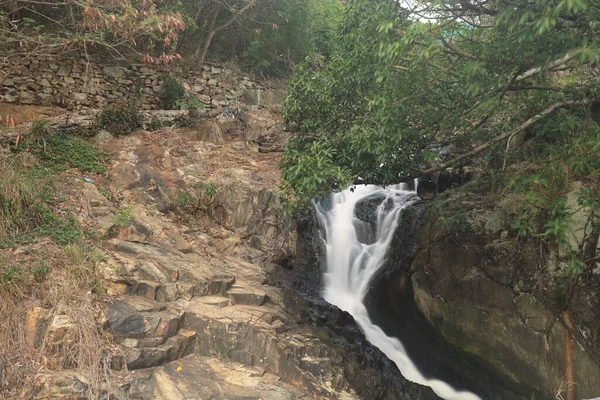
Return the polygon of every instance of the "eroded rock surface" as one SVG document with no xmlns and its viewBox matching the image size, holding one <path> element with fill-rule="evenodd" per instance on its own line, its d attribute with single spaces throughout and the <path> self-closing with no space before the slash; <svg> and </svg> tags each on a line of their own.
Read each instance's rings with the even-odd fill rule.
<svg viewBox="0 0 600 400">
<path fill-rule="evenodd" d="M 509 238 L 509 224 L 518 211 L 514 209 L 515 199 L 501 199 L 497 203 L 475 194 L 468 200 L 453 198 L 446 204 L 454 214 L 464 217 L 450 225 L 430 206 L 415 241 L 413 259 L 406 245 L 393 248 L 390 259 L 397 253 L 405 258 L 388 267 L 387 278 L 376 283 L 370 295 L 373 304 L 369 310 L 377 309 L 380 314 L 376 319 L 390 335 L 410 328 L 386 321 L 404 319 L 402 307 L 414 301 L 425 324 L 420 331 L 425 332 L 427 327 L 433 327 L 434 332 L 443 336 L 446 348 L 463 351 L 473 356 L 473 362 L 459 368 L 467 371 L 474 364 L 479 369 L 499 372 L 508 380 L 505 386 L 497 388 L 493 382 L 487 383 L 480 379 L 475 383 L 460 379 L 460 372 L 451 374 L 445 379 L 455 379 L 458 385 L 475 388 L 491 398 L 515 398 L 503 393 L 537 392 L 535 398 L 553 398 L 559 393 L 566 397 L 567 355 L 567 342 L 571 343 L 576 399 L 596 398 L 600 393 L 599 320 L 599 288 L 597 276 L 589 275 L 579 281 L 566 308 L 556 302 L 563 288 L 556 286 L 557 255 L 551 248 L 540 254 L 542 243 L 534 241 L 525 243 Z M 442 377 L 458 363 L 447 368 L 430 372 L 435 376 Z M 585 224 L 579 222 L 574 225 L 573 235 L 583 236 L 581 229 Z M 427 371 L 427 357 L 413 357 Z M 426 348 L 419 355 L 424 356 Z"/>
<path fill-rule="evenodd" d="M 311 398 L 368 399 L 393 399 L 432 400 L 436 398 L 430 390 L 405 381 L 386 357 L 367 343 L 349 315 L 327 304 L 318 294 L 321 271 L 317 262 L 303 267 L 293 262 L 299 249 L 295 223 L 280 212 L 274 192 L 278 182 L 279 147 L 266 154 L 259 146 L 266 140 L 276 140 L 281 124 L 279 111 L 261 110 L 249 112 L 241 123 L 237 116 L 211 119 L 192 127 L 150 133 L 141 131 L 119 138 L 107 136 L 95 142 L 111 156 L 110 180 L 97 177 L 86 180 L 73 173 L 59 183 L 60 191 L 76 200 L 77 218 L 100 235 L 105 258 L 100 267 L 108 297 L 100 312 L 102 327 L 117 348 L 106 361 L 117 378 L 115 385 L 103 388 L 101 395 L 121 399 L 225 399 L 242 398 L 287 399 Z M 43 382 L 36 387 L 38 399 L 78 398 L 88 389 L 83 379 L 57 372 L 38 377 Z M 40 314 L 31 325 L 50 324 L 57 347 L 69 345 L 69 322 Z"/>
</svg>

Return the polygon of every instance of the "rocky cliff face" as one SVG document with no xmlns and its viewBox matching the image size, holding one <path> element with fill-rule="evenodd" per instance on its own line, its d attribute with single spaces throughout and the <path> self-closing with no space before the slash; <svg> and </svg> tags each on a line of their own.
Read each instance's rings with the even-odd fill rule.
<svg viewBox="0 0 600 400">
<path fill-rule="evenodd" d="M 101 306 L 100 325 L 113 347 L 105 361 L 112 379 L 100 388 L 100 398 L 176 400 L 194 398 L 234 399 L 238 398 L 289 399 L 307 398 L 372 399 L 396 399 L 433 400 L 436 396 L 428 389 L 407 382 L 378 350 L 367 344 L 350 316 L 325 303 L 318 295 L 321 271 L 304 239 L 317 239 L 310 225 L 301 225 L 299 241 L 295 222 L 281 214 L 273 191 L 277 188 L 279 154 L 265 151 L 263 143 L 275 148 L 285 134 L 278 112 L 261 109 L 243 114 L 244 127 L 237 118 L 211 118 L 187 128 L 150 133 L 141 131 L 117 139 L 102 133 L 93 140 L 111 156 L 110 179 L 67 174 L 59 182 L 59 191 L 70 201 L 80 223 L 92 227 L 100 237 L 105 260 L 99 265 L 108 298 Z M 61 362 L 63 353 L 76 338 L 70 333 L 76 321 L 50 317 L 47 309 L 31 314 L 31 329 L 36 337 L 52 336 L 58 362 L 45 364 L 45 372 L 38 374 L 22 396 L 42 399 L 89 399 L 89 381 L 74 367 Z"/>
<path fill-rule="evenodd" d="M 92 140 L 111 156 L 110 177 L 64 173 L 56 183 L 65 203 L 63 212 L 74 213 L 81 224 L 96 232 L 103 258 L 99 266 L 107 298 L 95 309 L 107 348 L 102 348 L 107 379 L 97 390 L 98 398 L 176 400 L 194 398 L 232 399 L 237 398 L 292 399 L 307 398 L 435 400 L 436 396 L 429 389 L 407 382 L 385 356 L 366 341 L 350 315 L 326 303 L 320 296 L 323 251 L 319 228 L 310 212 L 293 221 L 280 212 L 276 199 L 279 153 L 288 136 L 278 108 L 244 110 L 242 115 L 228 115 L 226 109 L 207 113 L 190 127 L 150 132 L 141 131 L 115 139 L 105 131 Z M 457 388 L 474 389 L 486 399 L 553 398 L 564 388 L 568 359 L 572 362 L 578 399 L 597 397 L 600 386 L 600 293 L 597 273 L 580 280 L 569 295 L 568 307 L 560 307 L 555 300 L 565 292 L 556 279 L 560 268 L 556 252 L 539 242 L 518 242 L 508 236 L 507 227 L 513 212 L 510 199 L 496 202 L 473 193 L 468 202 L 451 195 L 447 204 L 465 218 L 446 225 L 431 203 L 405 210 L 386 265 L 374 281 L 366 302 L 373 320 L 389 333 L 401 337 L 418 366 L 429 375 L 447 380 Z M 91 383 L 73 363 L 71 353 L 77 338 L 77 322 L 59 311 L 35 307 L 27 312 L 27 345 L 45 349 L 40 371 L 21 393 L 21 398 L 56 399 L 89 399 Z M 383 199 L 374 197 L 357 206 L 357 217 L 372 225 L 372 211 Z M 579 218 L 573 229 L 574 241 L 586 231 Z"/>
<path fill-rule="evenodd" d="M 446 206 L 455 215 L 462 215 L 460 223 L 448 224 L 431 203 L 426 208 L 426 214 L 407 257 L 407 242 L 392 249 L 391 259 L 398 259 L 387 267 L 387 278 L 375 283 L 370 295 L 370 312 L 387 332 L 404 338 L 419 354 L 412 354 L 423 370 L 480 393 L 485 398 L 553 398 L 559 394 L 566 396 L 567 371 L 572 368 L 574 376 L 576 399 L 596 398 L 600 393 L 599 322 L 600 279 L 595 273 L 576 282 L 567 305 L 557 299 L 570 296 L 561 283 L 556 251 L 537 241 L 523 242 L 509 237 L 508 228 L 512 215 L 511 198 L 499 201 L 474 193 L 468 201 L 451 191 Z M 422 340 L 427 331 L 442 336 L 438 349 L 431 352 L 431 345 L 424 346 Z M 415 329 L 420 332 L 418 339 L 405 333 Z M 444 362 L 442 353 L 453 354 L 450 362 Z M 405 321 L 413 321 L 414 327 Z"/>
</svg>

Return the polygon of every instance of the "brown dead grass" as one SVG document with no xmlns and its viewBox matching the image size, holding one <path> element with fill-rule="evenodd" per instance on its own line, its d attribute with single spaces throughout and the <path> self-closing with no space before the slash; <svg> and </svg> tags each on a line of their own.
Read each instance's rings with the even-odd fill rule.
<svg viewBox="0 0 600 400">
<path fill-rule="evenodd" d="M 7 237 L 10 234 L 15 234 L 27 228 L 27 219 L 31 207 L 34 203 L 39 193 L 39 187 L 36 183 L 27 173 L 27 165 L 33 162 L 32 158 L 27 153 L 23 153 L 16 156 L 0 156 L 0 240 Z"/>
<path fill-rule="evenodd" d="M 62 365 L 81 374 L 89 384 L 89 398 L 96 398 L 109 376 L 107 344 L 97 324 L 97 301 L 102 292 L 96 274 L 96 268 L 101 256 L 82 245 L 72 245 L 61 248 L 49 240 L 14 250 L 0 250 L 0 275 L 5 278 L 0 280 L 0 337 L 0 399 L 31 398 L 34 374 L 44 371 L 44 358 L 51 355 L 46 345 L 48 337 L 44 337 L 36 347 L 28 343 L 27 311 L 33 307 L 42 307 L 48 314 L 48 323 L 57 315 L 66 315 L 73 321 L 75 341 L 71 347 L 63 350 L 60 354 L 66 354 Z M 48 267 L 46 273 L 40 272 L 44 267 Z M 14 278 L 7 279 L 12 273 Z"/>
</svg>

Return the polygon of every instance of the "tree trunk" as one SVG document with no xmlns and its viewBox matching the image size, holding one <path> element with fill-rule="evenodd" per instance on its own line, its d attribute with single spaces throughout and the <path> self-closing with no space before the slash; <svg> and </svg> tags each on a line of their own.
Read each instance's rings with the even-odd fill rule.
<svg viewBox="0 0 600 400">
<path fill-rule="evenodd" d="M 215 33 L 215 24 L 222 6 L 219 3 L 214 10 L 212 15 L 208 33 L 200 55 L 199 62 L 200 68 L 204 64 L 205 58 L 208 52 L 213 37 Z"/>
<path fill-rule="evenodd" d="M 228 28 L 238 19 L 240 15 L 254 6 L 259 0 L 253 0 L 242 8 L 236 12 L 234 14 L 227 22 L 220 26 L 216 28 L 215 27 L 216 20 L 221 9 L 221 4 L 218 5 L 212 17 L 211 23 L 208 34 L 199 59 L 200 66 L 204 65 L 205 58 L 207 54 L 212 40 L 214 35 Z"/>
<path fill-rule="evenodd" d="M 600 236 L 600 216 L 596 215 L 593 211 L 590 217 L 590 221 L 592 229 L 590 234 L 585 240 L 582 247 L 582 255 L 581 259 L 588 264 L 588 268 L 593 269 L 593 267 L 597 261 L 597 250 L 599 242 Z"/>
</svg>

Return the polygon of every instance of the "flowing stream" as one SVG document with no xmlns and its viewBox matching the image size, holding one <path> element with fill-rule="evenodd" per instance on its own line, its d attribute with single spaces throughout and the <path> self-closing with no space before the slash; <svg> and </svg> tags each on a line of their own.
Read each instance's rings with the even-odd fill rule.
<svg viewBox="0 0 600 400">
<path fill-rule="evenodd" d="M 380 327 L 372 323 L 363 301 L 373 276 L 384 263 L 387 251 L 396 229 L 401 211 L 418 200 L 414 191 L 406 190 L 406 186 L 398 185 L 384 189 L 377 186 L 357 186 L 354 190 L 348 189 L 340 193 L 331 194 L 331 203 L 323 201 L 315 204 L 319 220 L 325 231 L 325 241 L 327 260 L 327 266 L 324 278 L 324 298 L 330 303 L 351 314 L 364 333 L 368 341 L 385 353 L 397 366 L 404 377 L 409 380 L 430 387 L 440 397 L 447 400 L 481 400 L 478 396 L 470 392 L 458 391 L 445 382 L 425 377 L 408 356 L 402 343 L 396 338 L 387 336 Z M 372 195 L 381 195 L 387 197 L 377 208 L 374 230 L 370 224 L 360 220 L 355 215 L 355 206 L 360 200 Z"/>
</svg>

